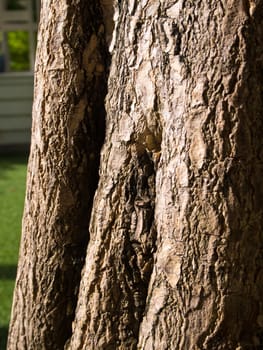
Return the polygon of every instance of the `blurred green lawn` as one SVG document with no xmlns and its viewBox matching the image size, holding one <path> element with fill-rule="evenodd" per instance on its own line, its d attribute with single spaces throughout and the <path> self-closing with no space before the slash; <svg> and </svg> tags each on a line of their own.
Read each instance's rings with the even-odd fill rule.
<svg viewBox="0 0 263 350">
<path fill-rule="evenodd" d="M 21 229 L 21 222 L 23 210 L 25 191 L 26 175 L 27 157 L 23 155 L 0 155 L 0 350 L 5 350 L 6 346 L 6 339 L 10 317 L 13 290 L 15 279 Z"/>
</svg>

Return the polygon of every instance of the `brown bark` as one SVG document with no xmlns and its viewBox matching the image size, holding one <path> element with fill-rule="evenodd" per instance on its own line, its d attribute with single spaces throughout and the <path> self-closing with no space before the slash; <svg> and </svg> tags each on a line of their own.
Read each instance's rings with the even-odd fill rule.
<svg viewBox="0 0 263 350">
<path fill-rule="evenodd" d="M 114 35 L 116 39 L 112 63 L 107 102 L 107 136 L 102 155 L 100 182 L 95 201 L 90 229 L 91 235 L 79 296 L 70 349 L 246 349 L 262 345 L 261 303 L 262 291 L 262 186 L 259 182 L 262 175 L 261 141 L 262 123 L 262 34 L 260 26 L 263 2 L 244 4 L 237 0 L 225 2 L 219 1 L 193 2 L 177 1 L 127 2 L 121 3 Z"/>
<path fill-rule="evenodd" d="M 58 1 L 49 0 L 42 2 L 41 19 L 35 77 L 35 92 L 34 96 L 32 142 L 28 171 L 27 188 L 20 255 L 9 335 L 8 349 L 62 349 L 66 340 L 71 336 L 71 323 L 73 319 L 80 278 L 80 274 L 84 261 L 89 236 L 88 232 L 89 216 L 98 179 L 99 152 L 104 137 L 105 123 L 104 99 L 106 91 L 107 55 L 101 11 L 95 1 Z"/>
<path fill-rule="evenodd" d="M 263 314 L 262 303 L 263 268 L 262 264 L 263 228 L 262 138 L 263 130 L 263 32 L 262 27 L 263 1 L 243 1 L 239 0 L 219 1 L 134 1 L 115 1 L 115 27 L 111 44 L 112 62 L 108 84 L 106 137 L 101 156 L 100 179 L 94 201 L 90 225 L 90 238 L 80 284 L 72 336 L 64 347 L 72 350 L 133 349 L 156 350 L 205 349 L 209 350 L 230 349 L 260 349 L 263 345 Z M 14 305 L 12 331 L 20 337 L 31 329 L 18 333 L 24 316 L 27 323 L 36 298 L 21 310 L 21 317 L 17 319 L 18 303 L 20 289 L 24 293 L 28 282 L 21 282 L 24 275 L 34 276 L 45 267 L 47 275 L 56 286 L 61 277 L 51 273 L 50 260 L 56 265 L 60 258 L 57 245 L 45 255 L 50 259 L 35 258 L 37 251 L 46 249 L 45 241 L 32 237 L 29 245 L 25 233 L 22 241 L 30 252 L 21 251 L 20 266 Z M 29 213 L 30 231 L 39 230 L 39 237 L 45 237 L 47 228 L 52 231 L 54 221 L 32 223 L 33 214 Z M 103 0 L 102 5 L 108 41 L 111 36 L 110 2 Z M 67 200 L 61 201 L 61 216 L 73 230 L 76 224 L 65 207 Z M 47 327 L 49 320 L 45 306 L 39 314 L 38 332 Z M 37 338 L 35 348 L 54 349 Z M 50 206 L 56 203 L 52 196 L 42 213 L 46 215 Z M 32 203 L 42 200 L 42 191 L 36 193 Z M 59 132 L 68 124 L 60 116 Z M 36 178 L 49 172 L 36 168 Z M 65 177 L 71 179 L 74 161 L 68 170 Z M 61 288 L 61 294 L 54 304 L 66 297 Z M 57 309 L 63 315 L 66 303 Z M 42 164 L 43 154 L 39 154 L 39 164 Z M 26 228 L 27 212 L 23 230 L 29 234 Z M 53 294 L 46 294 L 48 304 Z M 84 200 L 88 195 L 80 189 Z M 87 166 L 86 179 L 91 176 Z M 26 263 L 33 255 L 32 264 Z M 67 235 L 60 238 L 61 245 Z M 52 158 L 57 165 L 57 156 Z M 52 145 L 49 152 L 55 152 Z"/>
</svg>

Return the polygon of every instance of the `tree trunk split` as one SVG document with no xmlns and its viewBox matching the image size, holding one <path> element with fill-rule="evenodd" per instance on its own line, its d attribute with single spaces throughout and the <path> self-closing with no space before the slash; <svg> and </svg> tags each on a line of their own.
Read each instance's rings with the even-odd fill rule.
<svg viewBox="0 0 263 350">
<path fill-rule="evenodd" d="M 230 349 L 260 349 L 263 345 L 263 266 L 262 262 L 263 230 L 262 138 L 263 130 L 263 32 L 262 27 L 263 1 L 140 1 L 93 1 L 63 0 L 59 6 L 52 0 L 46 0 L 42 5 L 36 72 L 32 141 L 19 263 L 7 349 L 68 349 L 75 350 L 142 349 L 146 350 L 189 349 L 225 350 Z M 103 103 L 108 89 L 105 111 Z M 110 66 L 108 46 L 112 54 Z"/>
</svg>

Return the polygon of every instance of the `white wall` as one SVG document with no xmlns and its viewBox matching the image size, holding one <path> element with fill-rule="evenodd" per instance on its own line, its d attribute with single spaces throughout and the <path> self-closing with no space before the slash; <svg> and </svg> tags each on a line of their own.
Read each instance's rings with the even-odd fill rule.
<svg viewBox="0 0 263 350">
<path fill-rule="evenodd" d="M 31 117 L 33 94 L 33 73 L 21 73 L 17 74 L 13 73 L 5 73 L 0 75 L 0 146 L 6 146 L 10 145 L 15 146 L 30 144 L 31 130 Z"/>
</svg>

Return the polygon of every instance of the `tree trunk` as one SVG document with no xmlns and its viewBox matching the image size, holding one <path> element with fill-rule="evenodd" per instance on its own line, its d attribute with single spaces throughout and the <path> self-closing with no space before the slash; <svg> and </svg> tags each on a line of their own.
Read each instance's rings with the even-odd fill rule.
<svg viewBox="0 0 263 350">
<path fill-rule="evenodd" d="M 90 238 L 81 279 L 71 338 L 65 336 L 60 344 L 68 338 L 65 349 L 78 350 L 142 349 L 146 350 L 203 349 L 211 350 L 244 349 L 260 349 L 263 345 L 263 265 L 262 260 L 263 232 L 263 165 L 262 161 L 263 107 L 263 1 L 243 1 L 239 0 L 219 1 L 135 1 L 129 0 L 115 3 L 115 27 L 111 44 L 112 62 L 108 84 L 106 137 L 101 156 L 100 179 L 94 201 L 90 225 Z M 51 172 L 40 164 L 46 164 L 46 155 L 40 152 L 33 142 L 31 160 L 35 184 L 41 181 L 41 190 L 32 190 L 29 176 L 28 191 L 34 197 L 26 207 L 20 261 L 9 342 L 10 348 L 36 332 L 34 349 L 56 349 L 39 337 L 50 325 L 49 317 L 53 308 L 63 315 L 74 293 L 70 295 L 64 305 L 66 287 L 60 288 L 60 293 L 49 293 L 49 285 L 59 286 L 66 277 L 71 281 L 71 275 L 64 269 L 62 274 L 54 273 L 59 266 L 67 266 L 68 261 L 60 251 L 68 236 L 57 232 L 56 221 L 49 219 L 50 206 L 57 208 L 58 195 L 42 196 L 45 176 L 51 176 Z M 72 220 L 80 212 L 76 205 L 67 205 L 78 199 L 75 193 L 60 202 L 60 227 L 70 226 L 70 233 L 81 220 Z M 41 127 L 42 132 L 62 133 L 68 123 L 60 115 L 57 129 Z M 60 165 L 66 180 L 72 179 L 75 159 L 70 168 Z M 48 149 L 51 155 L 63 147 L 63 137 L 55 147 L 50 144 Z M 45 300 L 52 308 L 39 304 L 40 288 L 45 290 Z M 93 197 L 80 188 L 77 192 L 88 206 L 84 199 Z M 59 244 L 51 244 L 43 238 L 59 236 Z M 106 28 L 111 28 L 108 12 L 104 17 Z M 58 99 L 53 98 L 52 108 L 59 109 Z M 36 203 L 46 203 L 41 206 L 41 214 L 36 213 Z M 90 166 L 86 167 L 85 177 L 91 179 Z M 58 162 L 57 153 L 52 159 L 53 168 Z M 39 168 L 34 168 L 34 157 L 38 159 Z M 33 313 L 34 328 L 28 326 Z M 79 278 L 71 282 L 78 288 Z M 49 89 L 43 85 L 46 99 Z M 17 348 L 31 348 L 28 343 Z M 70 148 L 75 155 L 76 144 Z M 105 0 L 102 8 L 111 3 Z M 47 245 L 54 247 L 45 252 Z M 66 97 L 71 95 L 63 89 Z M 58 328 L 54 328 L 60 338 Z"/>
<path fill-rule="evenodd" d="M 33 111 L 33 126 L 31 152 L 29 164 L 21 246 L 18 270 L 9 335 L 8 349 L 62 349 L 66 340 L 71 336 L 71 324 L 73 320 L 80 278 L 80 273 L 84 262 L 88 240 L 88 227 L 94 192 L 97 186 L 98 174 L 99 154 L 105 131 L 105 119 L 104 100 L 106 92 L 107 54 L 103 30 L 102 14 L 95 1 L 81 2 L 74 0 L 70 2 L 63 0 L 59 2 L 52 0 L 42 1 L 41 18 L 35 77 L 35 93 Z"/>
<path fill-rule="evenodd" d="M 259 155 L 262 142 L 262 63 L 255 59 L 262 57 L 262 33 L 260 27 L 263 1 L 254 8 L 244 8 L 240 1 L 218 2 L 212 1 L 187 3 L 183 1 L 173 2 L 154 1 L 141 3 L 125 2 L 120 5 L 115 34 L 116 40 L 112 63 L 107 102 L 108 124 L 106 140 L 102 155 L 100 182 L 95 201 L 90 229 L 91 235 L 81 286 L 70 349 L 233 349 L 259 345 L 260 296 L 262 297 L 262 269 L 260 275 L 260 248 L 262 244 L 262 185 L 259 180 L 262 174 L 262 160 Z"/>
</svg>

